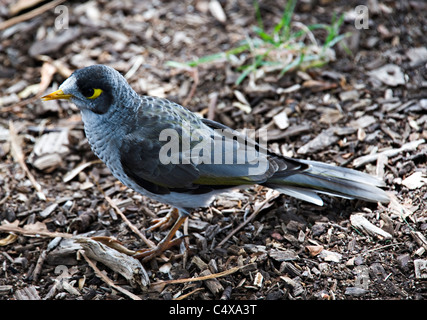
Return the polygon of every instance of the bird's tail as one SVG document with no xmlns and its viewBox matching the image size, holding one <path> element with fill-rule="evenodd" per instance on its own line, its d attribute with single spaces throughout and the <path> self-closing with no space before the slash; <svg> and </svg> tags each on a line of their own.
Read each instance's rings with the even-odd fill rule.
<svg viewBox="0 0 427 320">
<path fill-rule="evenodd" d="M 303 170 L 296 170 L 293 174 L 286 170 L 277 172 L 263 184 L 280 192 L 321 206 L 324 203 L 317 193 L 321 193 L 334 196 L 350 199 L 359 199 L 371 202 L 380 202 L 387 203 L 391 200 L 385 191 L 379 188 L 385 185 L 383 181 L 375 177 L 365 173 L 350 169 L 331 165 L 319 162 L 303 160 L 297 160 L 302 164 L 304 164 L 307 168 Z"/>
</svg>

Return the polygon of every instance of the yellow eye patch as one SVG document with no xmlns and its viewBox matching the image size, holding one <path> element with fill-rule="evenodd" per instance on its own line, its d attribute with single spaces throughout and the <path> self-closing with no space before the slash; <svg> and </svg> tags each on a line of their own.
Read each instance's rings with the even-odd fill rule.
<svg viewBox="0 0 427 320">
<path fill-rule="evenodd" d="M 89 99 L 94 99 L 100 96 L 103 91 L 102 89 L 95 88 L 91 89 L 87 90 L 88 91 L 84 93 L 85 97 Z"/>
</svg>

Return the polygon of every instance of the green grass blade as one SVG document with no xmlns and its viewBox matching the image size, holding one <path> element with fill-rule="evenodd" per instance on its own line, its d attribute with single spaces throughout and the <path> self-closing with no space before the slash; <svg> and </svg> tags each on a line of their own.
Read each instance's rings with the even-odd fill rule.
<svg viewBox="0 0 427 320">
<path fill-rule="evenodd" d="M 337 36 L 328 43 L 325 43 L 329 48 L 334 46 L 335 44 L 339 42 L 343 39 L 351 35 L 351 33 L 344 33 L 346 34 L 342 34 Z"/>
<path fill-rule="evenodd" d="M 225 58 L 226 58 L 226 54 L 223 52 L 219 53 L 218 53 L 202 57 L 198 59 L 194 60 L 190 62 L 189 63 L 190 66 L 193 67 L 197 66 L 201 64 L 208 63 L 219 60 Z"/>
<path fill-rule="evenodd" d="M 256 18 L 259 29 L 264 30 L 264 26 L 263 21 L 260 10 L 258 1 L 256 0 L 253 2 L 255 13 Z"/>
<path fill-rule="evenodd" d="M 190 66 L 189 63 L 184 63 L 173 61 L 167 61 L 165 64 L 166 66 L 176 68 L 188 68 Z"/>
<path fill-rule="evenodd" d="M 279 75 L 279 77 L 283 76 L 285 73 L 292 69 L 297 67 L 297 66 L 301 65 L 304 60 L 305 55 L 304 53 L 300 53 L 302 54 L 297 58 L 295 59 L 289 64 L 284 68 L 281 71 Z"/>
<path fill-rule="evenodd" d="M 235 82 L 236 85 L 240 85 L 243 81 L 251 72 L 255 71 L 255 70 L 253 66 L 254 65 L 250 65 L 243 71 Z"/>
<path fill-rule="evenodd" d="M 325 41 L 325 45 L 329 47 L 332 47 L 333 45 L 328 44 L 335 39 L 338 36 L 340 27 L 342 24 L 344 20 L 344 15 L 343 13 L 337 21 L 336 16 L 336 15 L 335 12 L 332 18 L 332 22 L 330 26 L 325 26 L 328 32 L 328 34 Z"/>
<path fill-rule="evenodd" d="M 350 34 L 340 34 L 339 30 L 344 20 L 344 15 L 340 15 L 334 14 L 330 25 L 326 24 L 314 24 L 306 26 L 301 23 L 295 26 L 297 30 L 291 31 L 292 20 L 297 1 L 295 0 L 288 0 L 280 21 L 273 27 L 273 31 L 269 33 L 265 30 L 263 21 L 261 15 L 259 0 L 253 0 L 256 18 L 258 26 L 254 26 L 253 30 L 256 35 L 255 37 L 248 37 L 237 47 L 227 51 L 205 56 L 189 62 L 181 63 L 173 61 L 168 61 L 167 65 L 173 67 L 181 68 L 192 67 L 221 60 L 228 59 L 233 56 L 238 56 L 245 52 L 250 54 L 248 56 L 238 57 L 243 61 L 249 60 L 250 62 L 235 69 L 241 73 L 235 83 L 236 85 L 240 85 L 249 74 L 256 71 L 260 68 L 268 66 L 278 66 L 283 67 L 279 75 L 280 76 L 291 70 L 299 68 L 305 70 L 309 68 L 322 66 L 328 63 L 327 49 L 332 47 Z M 311 31 L 319 29 L 325 30 L 327 34 L 323 43 L 320 48 L 317 40 L 315 36 Z M 293 54 L 293 61 L 284 67 L 280 57 L 284 55 Z M 322 49 L 320 53 L 318 49 Z"/>
<path fill-rule="evenodd" d="M 280 33 L 278 32 L 282 31 L 279 37 L 281 42 L 287 41 L 289 38 L 291 34 L 291 23 L 294 12 L 294 11 L 296 4 L 296 0 L 289 0 L 286 5 L 285 10 L 282 16 L 281 22 L 275 28 L 275 32 Z"/>
<path fill-rule="evenodd" d="M 256 34 L 264 41 L 273 44 L 275 44 L 275 40 L 272 36 L 267 33 L 262 29 L 258 27 L 254 27 L 253 29 Z"/>
</svg>

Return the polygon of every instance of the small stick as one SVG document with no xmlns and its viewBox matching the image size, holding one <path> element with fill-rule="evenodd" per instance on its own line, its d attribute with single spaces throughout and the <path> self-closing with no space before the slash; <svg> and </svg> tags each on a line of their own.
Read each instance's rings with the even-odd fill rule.
<svg viewBox="0 0 427 320">
<path fill-rule="evenodd" d="M 107 196 L 97 182 L 95 178 L 92 174 L 90 174 L 95 183 L 100 191 L 104 196 L 107 201 L 110 205 L 116 212 L 124 221 L 134 233 L 138 235 L 143 241 L 145 243 L 151 248 L 155 248 L 156 247 L 154 243 L 143 235 L 127 218 L 112 200 L 109 196 Z"/>
<path fill-rule="evenodd" d="M 231 237 L 256 217 L 256 216 L 265 206 L 267 204 L 272 200 L 276 198 L 281 194 L 277 192 L 273 192 L 268 198 L 264 200 L 252 214 L 241 224 L 235 229 L 230 232 L 218 245 L 217 248 L 221 247 L 224 243 L 228 241 Z"/>
<path fill-rule="evenodd" d="M 33 10 L 18 16 L 12 18 L 1 23 L 0 24 L 0 31 L 8 28 L 14 25 L 24 21 L 29 20 L 49 10 L 54 8 L 65 1 L 66 0 L 55 0 Z"/>
<path fill-rule="evenodd" d="M 0 225 L 0 232 L 9 232 L 19 234 L 26 236 L 41 236 L 53 238 L 59 237 L 66 238 L 72 238 L 73 236 L 72 234 L 57 232 L 51 232 L 47 230 L 43 230 L 39 229 L 33 230 L 22 228 L 13 223 L 7 223 L 9 224 Z"/>
<path fill-rule="evenodd" d="M 198 288 L 194 290 L 177 298 L 172 300 L 176 300 L 178 301 L 183 300 L 190 296 L 191 295 L 200 291 L 204 290 L 204 288 Z"/>
<path fill-rule="evenodd" d="M 121 211 L 117 206 L 112 200 L 110 197 L 104 194 L 107 201 L 114 209 L 118 215 L 122 218 L 132 231 L 140 237 L 148 246 L 152 248 L 156 247 L 154 243 L 143 235 L 127 218 Z"/>
<path fill-rule="evenodd" d="M 43 250 L 40 254 L 33 272 L 33 282 L 37 282 L 40 274 L 41 273 L 44 262 L 46 259 L 47 255 L 47 251 L 45 250 Z"/>
<path fill-rule="evenodd" d="M 218 94 L 219 93 L 215 92 L 209 95 L 208 116 L 206 117 L 210 120 L 214 120 L 215 116 L 215 111 L 217 103 L 218 98 Z"/>
<path fill-rule="evenodd" d="M 221 272 L 213 274 L 209 274 L 209 275 L 192 278 L 179 279 L 171 280 L 165 280 L 152 283 L 152 285 L 157 285 L 178 284 L 191 282 L 195 282 L 208 280 L 217 278 L 229 275 L 234 273 L 245 267 L 246 266 L 240 266 L 238 267 L 234 267 L 228 270 Z"/>
<path fill-rule="evenodd" d="M 396 155 L 405 151 L 409 151 L 414 150 L 421 144 L 425 142 L 424 138 L 419 140 L 413 141 L 403 144 L 400 148 L 390 149 L 384 151 L 380 153 L 366 155 L 360 157 L 353 160 L 353 166 L 357 168 L 367 163 L 373 162 L 378 160 L 377 159 L 381 156 L 392 157 Z"/>
<path fill-rule="evenodd" d="M 181 69 L 189 73 L 190 76 L 193 80 L 193 84 L 188 95 L 183 102 L 183 105 L 186 106 L 191 100 L 195 93 L 197 87 L 199 83 L 199 76 L 197 68 L 195 68 L 187 66 L 181 66 Z"/>
<path fill-rule="evenodd" d="M 44 194 L 40 185 L 31 173 L 26 164 L 24 158 L 23 153 L 18 141 L 18 137 L 16 132 L 12 121 L 9 121 L 10 140 L 11 144 L 11 150 L 12 154 L 15 159 L 19 164 L 26 174 L 33 186 L 36 190 L 38 193 L 39 198 L 43 200 L 46 200 L 46 196 Z"/>
</svg>

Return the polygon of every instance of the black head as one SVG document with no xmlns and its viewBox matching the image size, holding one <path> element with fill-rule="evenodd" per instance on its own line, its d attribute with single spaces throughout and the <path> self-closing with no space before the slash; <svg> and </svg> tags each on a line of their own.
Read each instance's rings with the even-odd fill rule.
<svg viewBox="0 0 427 320">
<path fill-rule="evenodd" d="M 123 88 L 129 86 L 121 74 L 112 68 L 104 65 L 94 65 L 76 71 L 66 80 L 61 85 L 58 91 L 44 97 L 43 100 L 62 99 L 69 99 L 81 110 L 86 109 L 98 114 L 103 114 L 107 112 L 112 105 L 116 103 L 117 99 L 120 99 L 120 94 Z"/>
</svg>

